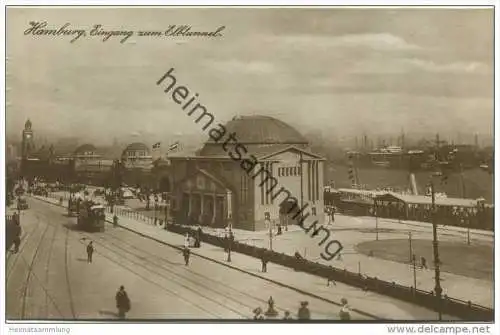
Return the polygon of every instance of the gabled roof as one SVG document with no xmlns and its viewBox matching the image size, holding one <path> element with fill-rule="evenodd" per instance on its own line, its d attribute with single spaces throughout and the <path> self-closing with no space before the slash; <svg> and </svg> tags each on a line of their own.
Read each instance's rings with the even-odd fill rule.
<svg viewBox="0 0 500 335">
<path fill-rule="evenodd" d="M 188 175 L 177 183 L 177 184 L 181 184 L 188 180 L 192 178 L 197 174 L 199 173 L 205 176 L 221 187 L 228 190 L 232 190 L 227 186 L 228 184 L 220 177 L 216 176 L 213 174 L 204 169 L 198 168 L 197 167 L 194 173 Z"/>
<path fill-rule="evenodd" d="M 280 150 L 267 154 L 265 154 L 261 156 L 260 157 L 256 155 L 258 159 L 269 159 L 280 154 L 285 152 L 292 151 L 311 157 L 318 160 L 325 160 L 324 158 L 318 155 L 308 151 L 299 148 L 293 145 L 290 145 Z"/>
</svg>

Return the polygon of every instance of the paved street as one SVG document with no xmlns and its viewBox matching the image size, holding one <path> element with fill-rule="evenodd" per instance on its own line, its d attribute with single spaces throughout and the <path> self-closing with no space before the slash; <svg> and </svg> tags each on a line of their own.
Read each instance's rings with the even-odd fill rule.
<svg viewBox="0 0 500 335">
<path fill-rule="evenodd" d="M 69 319 L 95 318 L 102 319 L 117 318 L 114 297 L 118 286 L 124 285 L 131 299 L 132 307 L 128 318 L 168 319 L 173 318 L 219 318 L 232 319 L 251 318 L 253 309 L 259 306 L 266 310 L 268 297 L 272 296 L 281 315 L 287 309 L 295 316 L 300 301 L 308 300 L 313 319 L 337 319 L 339 306 L 303 294 L 198 257 L 192 257 L 190 267 L 183 265 L 182 255 L 175 249 L 139 236 L 124 229 L 108 227 L 107 232 L 90 234 L 75 230 L 76 219 L 66 217 L 64 209 L 38 200 L 29 200 L 30 209 L 23 212 L 21 219 L 23 230 L 21 249 L 18 254 L 8 253 L 6 270 L 7 284 L 7 318 L 12 319 L 23 319 L 58 318 Z M 96 252 L 92 265 L 87 263 L 85 245 L 90 238 L 94 241 Z M 367 319 L 367 315 L 353 314 L 354 319 Z"/>
</svg>

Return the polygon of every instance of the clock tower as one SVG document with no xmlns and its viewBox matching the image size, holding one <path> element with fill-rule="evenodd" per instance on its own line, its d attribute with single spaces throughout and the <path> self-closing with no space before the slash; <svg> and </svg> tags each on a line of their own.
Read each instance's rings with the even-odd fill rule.
<svg viewBox="0 0 500 335">
<path fill-rule="evenodd" d="M 22 132 L 22 159 L 26 159 L 34 152 L 35 148 L 33 135 L 32 124 L 30 120 L 28 119 L 25 124 L 24 130 Z"/>
</svg>

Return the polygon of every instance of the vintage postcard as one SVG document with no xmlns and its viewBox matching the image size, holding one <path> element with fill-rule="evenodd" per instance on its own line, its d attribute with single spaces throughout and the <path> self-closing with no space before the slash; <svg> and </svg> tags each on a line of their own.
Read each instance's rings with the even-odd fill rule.
<svg viewBox="0 0 500 335">
<path fill-rule="evenodd" d="M 7 321 L 177 322 L 210 321 L 272 322 L 328 322 L 341 324 L 418 322 L 407 326 L 384 326 L 382 333 L 438 333 L 449 329 L 458 334 L 492 334 L 494 313 L 494 8 L 414 8 L 410 7 L 376 8 L 273 8 L 233 7 L 203 8 L 141 7 L 6 7 L 6 92 L 5 317 Z M 67 325 L 58 324 L 50 330 L 64 333 Z"/>
</svg>

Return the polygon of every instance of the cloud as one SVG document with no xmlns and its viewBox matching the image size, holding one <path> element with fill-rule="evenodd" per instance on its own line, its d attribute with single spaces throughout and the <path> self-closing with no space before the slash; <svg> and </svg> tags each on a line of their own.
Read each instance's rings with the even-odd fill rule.
<svg viewBox="0 0 500 335">
<path fill-rule="evenodd" d="M 357 47 L 361 47 L 381 51 L 408 51 L 422 49 L 418 46 L 407 42 L 402 38 L 388 33 L 377 33 L 375 34 L 349 34 L 337 36 L 300 35 L 284 36 L 273 36 L 272 38 L 274 43 L 282 43 L 295 45 L 299 48 L 306 47 L 324 48 L 337 47 L 344 47 L 348 48 Z"/>
<path fill-rule="evenodd" d="M 439 64 L 432 61 L 423 60 L 419 59 L 404 59 L 399 61 L 414 68 L 429 72 L 440 73 L 454 73 L 461 74 L 459 73 L 468 74 L 491 74 L 492 72 L 486 64 L 478 62 L 456 62 L 444 64 Z"/>
<path fill-rule="evenodd" d="M 396 58 L 380 57 L 374 58 L 372 57 L 355 63 L 350 69 L 347 69 L 348 72 L 356 74 L 405 74 L 417 72 L 422 72 L 438 74 L 443 74 L 486 75 L 493 73 L 487 64 L 479 62 L 460 62 L 438 63 L 433 61 L 414 58 Z"/>
<path fill-rule="evenodd" d="M 248 61 L 248 62 L 236 60 L 222 60 L 214 61 L 216 60 L 206 62 L 206 65 L 213 70 L 230 73 L 259 74 L 273 74 L 276 70 L 276 66 L 272 63 L 260 61 Z"/>
</svg>

